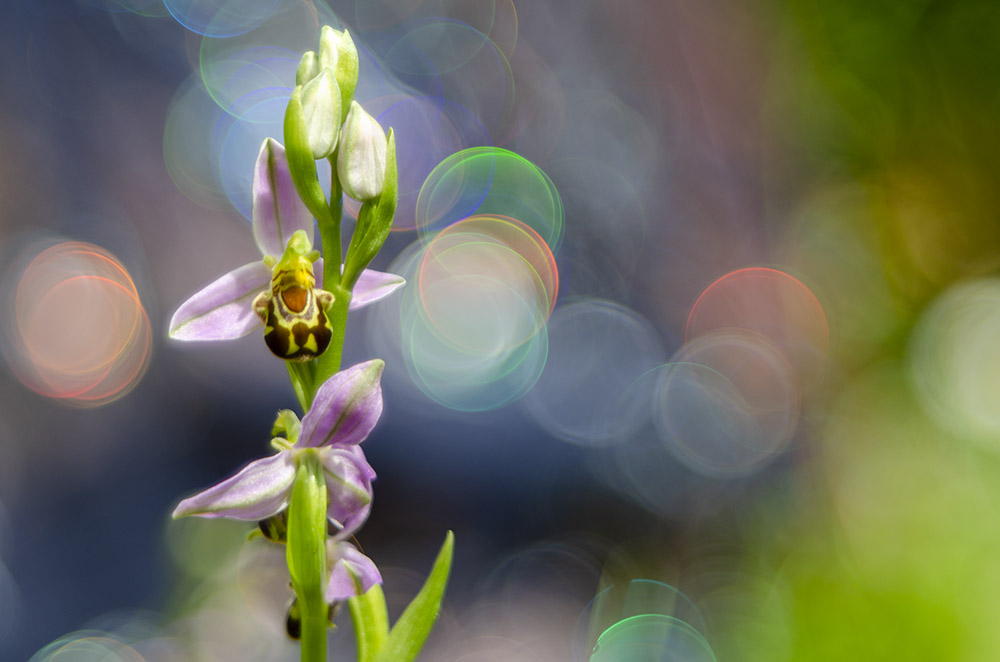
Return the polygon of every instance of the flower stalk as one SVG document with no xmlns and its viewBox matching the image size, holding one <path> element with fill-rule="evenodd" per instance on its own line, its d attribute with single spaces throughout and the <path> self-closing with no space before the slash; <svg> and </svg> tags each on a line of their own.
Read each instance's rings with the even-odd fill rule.
<svg viewBox="0 0 1000 662">
<path fill-rule="evenodd" d="M 334 340 L 331 344 L 331 348 L 317 360 L 315 381 L 321 384 L 339 370 L 342 358 L 342 349 L 345 336 L 348 313 L 353 293 L 341 285 L 342 273 L 339 267 L 342 263 L 342 241 L 341 222 L 343 206 L 343 195 L 335 164 L 337 156 L 337 150 L 330 156 L 331 168 L 331 195 L 328 207 L 330 213 L 328 218 L 318 220 L 324 255 L 336 256 L 336 260 L 330 259 L 324 265 L 324 283 L 338 283 L 334 290 L 335 298 L 333 305 L 327 310 L 333 331 Z"/>
<path fill-rule="evenodd" d="M 324 273 L 325 282 L 340 282 L 340 274 L 336 268 L 343 262 L 341 220 L 343 213 L 343 190 L 336 169 L 336 161 L 339 150 L 335 150 L 329 159 L 331 166 L 331 194 L 328 207 L 329 215 L 327 219 L 319 219 L 320 232 L 323 240 L 323 250 L 325 255 L 336 256 L 336 261 L 331 259 L 329 273 Z"/>
<path fill-rule="evenodd" d="M 366 269 L 389 235 L 397 205 L 398 179 L 394 139 L 353 98 L 357 83 L 358 55 L 350 34 L 323 27 L 319 51 L 303 55 L 284 118 L 284 146 L 269 137 L 260 148 L 253 181 L 253 233 L 262 258 L 223 275 L 183 303 L 170 321 L 170 336 L 179 340 L 223 340 L 241 337 L 263 327 L 266 346 L 283 361 L 303 416 L 280 410 L 271 431 L 274 454 L 251 462 L 237 474 L 178 503 L 173 516 L 224 517 L 257 523 L 265 539 L 286 546 L 286 559 L 295 596 L 285 622 L 289 635 L 300 639 L 302 662 L 325 662 L 332 606 L 348 601 L 358 645 L 358 662 L 410 662 L 416 658 L 437 616 L 450 570 L 453 539 L 450 531 L 425 585 L 390 630 L 380 574 L 374 562 L 349 542 L 368 517 L 372 499 L 371 482 L 376 477 L 360 446 L 375 426 L 382 412 L 382 360 L 374 359 L 340 370 L 348 312 L 378 301 L 405 283 L 401 277 Z M 344 255 L 341 222 L 345 192 L 363 203 Z M 329 200 L 318 181 L 316 161 L 326 157 L 332 169 Z M 314 217 L 323 254 L 313 249 Z"/>
<path fill-rule="evenodd" d="M 300 406 L 304 412 L 309 410 L 314 396 L 315 384 L 315 368 L 311 364 L 291 361 L 284 361 L 286 366 L 293 389 Z M 336 340 L 334 336 L 331 341 L 332 346 Z M 331 347 L 328 347 L 328 353 Z"/>
<path fill-rule="evenodd" d="M 297 597 L 301 621 L 301 658 L 303 662 L 325 662 L 329 605 L 325 601 L 323 588 L 326 575 L 326 524 L 327 512 L 325 479 L 318 455 L 313 449 L 308 449 L 300 457 L 288 511 L 288 523 L 286 557 L 293 588 Z"/>
<path fill-rule="evenodd" d="M 336 298 L 327 313 L 332 328 L 334 339 L 327 351 L 317 359 L 315 369 L 315 383 L 322 384 L 339 370 L 342 358 L 343 339 L 346 333 L 346 325 L 353 293 L 339 285 L 335 288 Z M 340 342 L 336 343 L 339 338 Z"/>
</svg>

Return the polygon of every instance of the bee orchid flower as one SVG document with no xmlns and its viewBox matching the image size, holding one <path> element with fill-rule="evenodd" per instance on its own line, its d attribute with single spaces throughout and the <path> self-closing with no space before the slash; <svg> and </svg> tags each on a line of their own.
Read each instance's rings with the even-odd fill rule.
<svg viewBox="0 0 1000 662">
<path fill-rule="evenodd" d="M 322 328 L 325 323 L 324 309 L 334 296 L 322 289 L 323 264 L 318 252 L 313 250 L 313 219 L 298 195 L 292 181 L 284 147 L 269 137 L 264 141 L 258 154 L 253 181 L 252 229 L 263 259 L 232 270 L 193 295 L 177 309 L 169 325 L 169 336 L 179 340 L 224 340 L 242 337 L 266 325 L 274 329 L 277 321 L 280 333 L 269 331 L 268 345 L 280 358 L 309 359 L 321 354 Z M 405 283 L 404 279 L 394 274 L 365 270 L 355 284 L 349 309 L 359 309 L 384 297 Z"/>
<path fill-rule="evenodd" d="M 368 436 L 380 417 L 382 409 L 381 374 L 385 363 L 376 359 L 355 365 L 337 373 L 318 389 L 313 406 L 300 422 L 291 411 L 284 411 L 279 415 L 280 429 L 288 436 L 273 438 L 272 445 L 280 451 L 274 455 L 253 461 L 233 476 L 179 503 L 173 514 L 174 518 L 193 516 L 211 518 L 222 517 L 246 521 L 260 521 L 277 515 L 288 507 L 299 461 L 306 454 L 316 454 L 323 469 L 327 492 L 327 516 L 340 530 L 336 539 L 343 539 L 359 529 L 368 516 L 372 497 L 371 483 L 375 476 L 359 445 Z M 343 557 L 361 578 L 372 577 L 370 570 L 349 551 L 343 551 Z"/>
</svg>

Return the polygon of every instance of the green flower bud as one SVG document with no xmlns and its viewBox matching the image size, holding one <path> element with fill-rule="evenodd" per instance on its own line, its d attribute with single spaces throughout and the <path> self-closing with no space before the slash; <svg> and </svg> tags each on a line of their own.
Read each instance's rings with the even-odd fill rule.
<svg viewBox="0 0 1000 662">
<path fill-rule="evenodd" d="M 321 71 L 317 55 L 314 51 L 310 51 L 303 54 L 296 72 L 296 85 L 304 85 L 317 76 Z"/>
<path fill-rule="evenodd" d="M 343 127 L 343 138 L 337 161 L 337 170 L 341 185 L 346 194 L 359 201 L 367 201 L 379 196 L 382 191 L 385 177 L 387 140 L 386 135 L 377 121 L 356 102 L 352 103 Z"/>
<path fill-rule="evenodd" d="M 314 159 L 321 159 L 329 156 L 337 145 L 341 116 L 340 93 L 332 74 L 325 70 L 303 86 L 301 98 L 303 117 L 305 121 L 309 143 Z"/>
<path fill-rule="evenodd" d="M 381 192 L 378 196 L 363 203 L 359 212 L 357 222 L 347 252 L 341 284 L 348 289 L 352 289 L 362 272 L 381 248 L 390 232 L 398 200 L 398 178 L 396 160 L 395 139 L 391 128 L 387 139 L 384 180 Z"/>
<path fill-rule="evenodd" d="M 303 86 L 298 86 L 293 91 L 286 109 L 284 124 L 284 133 L 287 161 L 290 175 L 299 196 L 311 214 L 318 219 L 329 219 L 330 213 L 325 194 L 318 180 L 316 165 L 309 139 L 309 133 L 302 106 Z"/>
<path fill-rule="evenodd" d="M 352 38 L 346 29 L 342 32 L 335 30 L 329 26 L 324 26 L 321 33 L 320 50 L 318 61 L 318 66 L 333 73 L 340 92 L 342 117 L 347 114 L 357 86 L 359 70 L 359 58 L 357 50 Z"/>
<path fill-rule="evenodd" d="M 339 43 L 342 37 L 343 33 L 334 29 L 328 25 L 324 25 L 321 30 L 319 53 L 319 64 L 320 68 L 331 72 L 335 71 L 336 66 L 339 55 Z"/>
<path fill-rule="evenodd" d="M 291 410 L 285 409 L 279 411 L 274 422 L 271 433 L 272 437 L 280 435 L 293 443 L 298 440 L 301 429 L 301 424 L 297 415 Z"/>
<path fill-rule="evenodd" d="M 342 112 L 342 118 L 348 113 L 357 85 L 359 73 L 359 59 L 357 50 L 349 32 L 345 29 L 338 45 L 338 57 L 335 72 L 335 77 L 341 94 Z"/>
</svg>

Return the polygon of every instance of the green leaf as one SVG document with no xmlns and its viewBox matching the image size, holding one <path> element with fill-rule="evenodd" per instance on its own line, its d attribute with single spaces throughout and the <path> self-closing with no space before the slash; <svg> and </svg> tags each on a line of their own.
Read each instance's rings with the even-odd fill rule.
<svg viewBox="0 0 1000 662">
<path fill-rule="evenodd" d="M 378 197 L 364 203 L 359 211 L 357 223 L 348 248 L 344 271 L 341 282 L 347 289 L 352 290 L 360 274 L 364 270 L 379 251 L 389 235 L 398 202 L 398 177 L 394 134 L 391 128 L 388 134 L 386 156 L 386 170 L 382 192 Z"/>
<path fill-rule="evenodd" d="M 387 640 L 378 653 L 377 662 L 412 662 L 419 654 L 438 616 L 449 575 L 453 556 L 454 537 L 453 532 L 449 531 L 436 559 L 430 574 L 420 591 L 400 617 L 390 632 Z"/>
<path fill-rule="evenodd" d="M 358 654 L 358 662 L 374 662 L 378 653 L 384 645 L 389 633 L 387 609 L 383 592 L 381 586 L 377 584 L 363 595 L 349 599 L 348 603 L 353 622 Z"/>
<path fill-rule="evenodd" d="M 292 180 L 300 197 L 310 212 L 318 219 L 328 219 L 330 213 L 326 198 L 319 181 L 312 149 L 310 145 L 308 129 L 302 106 L 302 87 L 298 86 L 293 92 L 287 106 L 284 121 L 284 134 L 286 153 Z"/>
</svg>

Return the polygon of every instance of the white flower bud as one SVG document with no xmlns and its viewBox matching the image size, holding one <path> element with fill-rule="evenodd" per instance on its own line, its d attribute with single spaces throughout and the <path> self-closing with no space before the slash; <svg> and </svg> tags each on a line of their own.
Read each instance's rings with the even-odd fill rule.
<svg viewBox="0 0 1000 662">
<path fill-rule="evenodd" d="M 346 114 L 357 86 L 359 67 L 359 58 L 357 50 L 352 38 L 347 30 L 341 31 L 335 30 L 329 26 L 324 26 L 321 32 L 318 65 L 321 69 L 330 71 L 334 76 L 340 90 L 342 103 L 342 114 Z"/>
<path fill-rule="evenodd" d="M 379 123 L 356 102 L 352 103 L 342 130 L 343 137 L 337 161 L 337 170 L 340 182 L 345 193 L 356 200 L 365 201 L 379 196 L 383 187 L 385 175 L 387 138 Z"/>
<path fill-rule="evenodd" d="M 334 74 L 341 93 L 342 112 L 345 116 L 349 111 L 349 105 L 353 99 L 357 85 L 359 73 L 359 56 L 355 45 L 348 31 L 345 29 L 338 43 L 338 55 Z"/>
<path fill-rule="evenodd" d="M 296 72 L 296 85 L 304 85 L 310 81 L 318 75 L 320 71 L 319 61 L 317 55 L 314 51 L 309 51 L 304 53 L 301 59 Z"/>
<path fill-rule="evenodd" d="M 328 25 L 324 25 L 321 30 L 319 53 L 318 58 L 320 68 L 334 72 L 337 64 L 339 53 L 339 45 L 344 33 L 336 30 Z"/>
<path fill-rule="evenodd" d="M 315 159 L 321 159 L 329 156 L 337 145 L 341 114 L 340 93 L 332 74 L 328 71 L 323 71 L 303 86 L 301 97 L 302 110 L 307 130 L 309 144 Z"/>
</svg>

